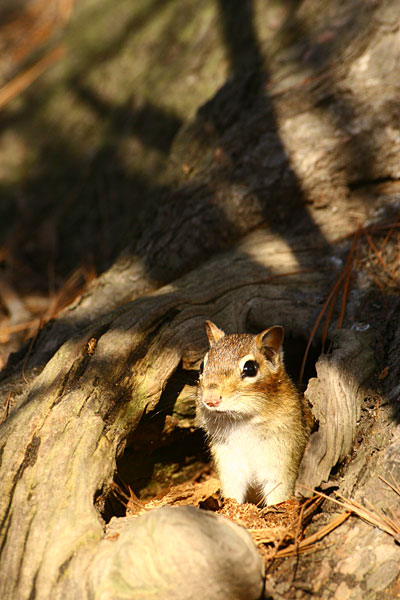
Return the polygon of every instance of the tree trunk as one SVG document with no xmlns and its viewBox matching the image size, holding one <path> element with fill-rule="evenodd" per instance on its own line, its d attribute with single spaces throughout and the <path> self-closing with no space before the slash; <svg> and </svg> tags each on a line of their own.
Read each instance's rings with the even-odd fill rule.
<svg viewBox="0 0 400 600">
<path fill-rule="evenodd" d="M 203 321 L 210 318 L 227 331 L 256 331 L 273 324 L 284 324 L 287 337 L 306 341 L 334 282 L 340 274 L 351 245 L 346 237 L 372 219 L 391 217 L 400 190 L 400 135 L 398 105 L 400 48 L 398 3 L 392 0 L 380 3 L 350 1 L 338 4 L 309 1 L 296 4 L 272 40 L 258 41 L 270 12 L 245 8 L 241 1 L 234 5 L 241 33 L 234 28 L 231 6 L 220 0 L 219 14 L 233 76 L 178 134 L 169 161 L 176 184 L 140 241 L 126 252 L 83 296 L 41 331 L 31 349 L 23 348 L 10 362 L 1 380 L 0 395 L 10 411 L 1 428 L 1 558 L 0 587 L 3 599 L 92 598 L 104 526 L 99 510 L 109 496 L 117 462 L 144 413 L 157 409 L 164 390 L 176 370 L 194 371 L 207 347 Z M 311 485 L 318 485 L 347 453 L 354 452 L 339 472 L 339 489 L 359 499 L 365 496 L 383 510 L 400 500 L 376 475 L 400 477 L 398 425 L 391 412 L 398 399 L 398 365 L 391 354 L 399 345 L 398 309 L 375 323 L 372 303 L 385 302 L 360 275 L 355 281 L 343 325 L 367 320 L 390 368 L 385 391 L 391 404 L 365 409 L 365 392 L 356 396 L 366 376 L 355 359 L 352 363 L 350 394 L 342 408 L 333 404 L 339 416 L 336 427 L 350 426 L 346 443 L 324 433 L 331 459 Z M 274 597 L 303 597 L 305 590 L 318 598 L 375 598 L 390 585 L 395 589 L 400 551 L 388 535 L 353 518 L 328 538 L 322 556 L 301 558 L 293 584 L 293 561 L 285 560 L 269 578 L 267 590 Z M 344 362 L 321 358 L 318 379 L 329 361 L 340 371 Z M 123 568 L 129 569 L 129 555 Z"/>
</svg>

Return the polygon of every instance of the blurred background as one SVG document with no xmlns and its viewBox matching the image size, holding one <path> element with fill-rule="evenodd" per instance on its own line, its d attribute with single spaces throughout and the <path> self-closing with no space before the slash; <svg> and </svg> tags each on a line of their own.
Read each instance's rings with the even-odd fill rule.
<svg viewBox="0 0 400 600">
<path fill-rule="evenodd" d="M 2 0 L 0 7 L 0 369 L 4 364 L 9 353 L 80 293 L 93 278 L 109 267 L 124 247 L 135 240 L 154 214 L 152 209 L 161 202 L 173 179 L 167 157 L 176 132 L 223 83 L 227 73 L 227 63 L 218 27 L 217 9 L 214 2 L 204 2 L 200 8 L 195 0 L 185 2 L 144 0 Z"/>
</svg>

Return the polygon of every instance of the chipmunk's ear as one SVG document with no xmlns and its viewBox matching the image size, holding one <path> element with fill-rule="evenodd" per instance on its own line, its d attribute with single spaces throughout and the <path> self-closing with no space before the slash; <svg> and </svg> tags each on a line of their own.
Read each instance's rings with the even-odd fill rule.
<svg viewBox="0 0 400 600">
<path fill-rule="evenodd" d="M 274 326 L 265 330 L 256 336 L 256 342 L 258 346 L 267 359 L 277 365 L 282 358 L 282 344 L 284 337 L 284 329 L 280 326 Z"/>
<path fill-rule="evenodd" d="M 209 340 L 210 346 L 212 346 L 216 343 L 223 337 L 225 336 L 225 333 L 215 325 L 215 324 L 210 321 L 206 320 L 205 325 L 206 329 L 206 333 Z"/>
</svg>

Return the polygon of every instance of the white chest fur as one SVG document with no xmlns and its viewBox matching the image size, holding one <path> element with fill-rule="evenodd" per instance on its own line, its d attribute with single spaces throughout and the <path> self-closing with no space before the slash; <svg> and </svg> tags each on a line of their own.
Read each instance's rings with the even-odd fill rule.
<svg viewBox="0 0 400 600">
<path fill-rule="evenodd" d="M 283 501 L 292 495 L 295 481 L 288 467 L 290 463 L 290 450 L 285 443 L 281 432 L 272 431 L 258 423 L 253 419 L 231 423 L 212 445 L 212 451 L 221 484 L 224 497 L 235 498 L 239 503 L 243 503 L 251 496 L 257 495 L 264 504 L 273 504 Z"/>
</svg>

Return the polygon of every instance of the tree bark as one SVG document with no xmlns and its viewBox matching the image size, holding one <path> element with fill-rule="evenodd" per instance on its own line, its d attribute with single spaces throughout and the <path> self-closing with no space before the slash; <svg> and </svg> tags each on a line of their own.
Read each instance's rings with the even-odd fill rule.
<svg viewBox="0 0 400 600">
<path fill-rule="evenodd" d="M 285 23 L 269 43 L 259 43 L 255 34 L 263 25 L 263 14 L 242 14 L 249 53 L 244 64 L 240 63 L 226 3 L 219 4 L 232 71 L 230 80 L 177 135 L 169 164 L 177 184 L 138 243 L 127 251 L 87 292 L 41 331 L 30 352 L 25 348 L 11 360 L 1 379 L 0 396 L 11 408 L 0 429 L 0 481 L 1 560 L 0 583 L 3 599 L 92 598 L 89 582 L 96 579 L 96 562 L 105 528 L 95 503 L 108 496 L 118 460 L 143 414 L 156 408 L 166 385 L 179 366 L 193 371 L 207 348 L 203 321 L 210 318 L 227 331 L 259 330 L 271 324 L 284 324 L 288 336 L 307 339 L 330 289 L 342 268 L 350 244 L 345 238 L 373 218 L 390 216 L 398 199 L 400 138 L 398 107 L 400 46 L 398 2 L 391 0 L 382 3 L 349 1 L 335 5 L 310 0 L 296 5 Z M 287 559 L 268 580 L 271 597 L 302 597 L 301 585 L 317 598 L 378 598 L 383 589 L 396 583 L 399 549 L 387 535 L 353 518 L 329 539 L 319 564 L 312 556 L 301 560 L 299 587 L 291 587 L 293 563 Z M 372 499 L 383 509 L 400 503 L 392 491 L 376 483 L 376 474 L 392 474 L 400 480 L 398 425 L 389 405 L 383 407 L 377 422 L 369 412 L 360 431 L 358 420 L 364 397 L 353 408 L 354 392 L 349 395 L 351 436 L 342 447 L 334 447 L 325 475 L 357 442 L 358 448 L 342 471 L 342 492 Z M 356 279 L 344 326 L 360 320 L 359 308 L 371 291 L 371 286 Z M 386 355 L 399 344 L 398 311 L 388 315 Z M 387 394 L 393 406 L 398 400 L 398 366 L 391 357 Z M 351 565 L 352 557 L 374 552 L 368 563 Z M 375 331 L 378 342 L 387 334 L 382 326 Z M 354 372 L 354 390 L 362 378 Z"/>
</svg>

